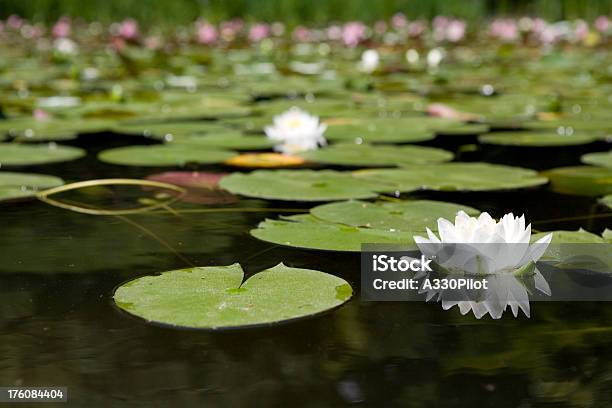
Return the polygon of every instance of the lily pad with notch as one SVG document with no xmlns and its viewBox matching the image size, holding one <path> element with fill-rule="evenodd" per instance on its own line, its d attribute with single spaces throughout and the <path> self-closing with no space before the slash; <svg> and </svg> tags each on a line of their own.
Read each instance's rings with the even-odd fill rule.
<svg viewBox="0 0 612 408">
<path fill-rule="evenodd" d="M 106 150 L 101 152 L 98 157 L 101 161 L 112 164 L 132 166 L 184 166 L 191 163 L 200 164 L 210 164 L 222 162 L 234 156 L 236 153 L 231 151 L 211 148 L 195 148 L 189 145 L 178 145 L 138 146 L 130 146 Z"/>
<path fill-rule="evenodd" d="M 64 181 L 60 178 L 54 176 L 48 175 L 28 173 L 6 172 L 0 172 L 0 201 L 21 198 L 34 197 L 38 191 L 63 185 Z"/>
<path fill-rule="evenodd" d="M 148 322 L 184 328 L 203 329 L 236 329 L 277 324 L 314 316 L 341 306 L 352 297 L 353 291 L 349 283 L 339 277 L 315 270 L 292 268 L 281 264 L 253 275 L 244 282 L 244 273 L 239 263 L 227 266 L 198 267 L 165 272 L 159 275 L 142 277 L 121 285 L 114 293 L 114 300 L 119 308 Z"/>
</svg>

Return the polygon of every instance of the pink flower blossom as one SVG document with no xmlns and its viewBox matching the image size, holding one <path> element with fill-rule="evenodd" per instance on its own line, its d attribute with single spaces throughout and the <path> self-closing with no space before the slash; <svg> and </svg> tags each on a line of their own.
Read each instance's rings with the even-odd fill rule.
<svg viewBox="0 0 612 408">
<path fill-rule="evenodd" d="M 392 25 L 395 29 L 399 29 L 405 27 L 408 23 L 408 21 L 403 13 L 397 13 L 392 16 L 391 21 Z"/>
<path fill-rule="evenodd" d="M 196 32 L 197 40 L 200 44 L 204 44 L 208 45 L 212 44 L 216 42 L 218 38 L 218 33 L 216 28 L 211 24 L 207 22 L 202 21 L 198 21 L 196 24 Z"/>
<path fill-rule="evenodd" d="M 61 17 L 54 25 L 52 29 L 52 34 L 54 38 L 62 38 L 69 37 L 71 33 L 71 24 L 70 20 L 66 17 Z"/>
<path fill-rule="evenodd" d="M 603 33 L 607 33 L 610 28 L 611 23 L 610 19 L 606 16 L 603 15 L 596 18 L 594 25 L 595 23 L 595 28 L 599 31 Z"/>
<path fill-rule="evenodd" d="M 466 23 L 463 21 L 454 19 L 449 22 L 446 31 L 446 39 L 451 42 L 458 42 L 462 40 L 465 36 L 466 28 Z"/>
<path fill-rule="evenodd" d="M 221 23 L 220 30 L 221 37 L 225 41 L 232 41 L 240 34 L 244 27 L 244 23 L 239 19 L 234 19 Z"/>
<path fill-rule="evenodd" d="M 254 42 L 259 42 L 269 37 L 270 33 L 270 28 L 267 24 L 259 23 L 251 26 L 248 36 L 249 41 Z"/>
<path fill-rule="evenodd" d="M 312 40 L 312 35 L 311 31 L 307 28 L 303 26 L 299 25 L 301 26 L 296 26 L 294 30 L 293 31 L 293 37 L 296 41 L 301 42 L 307 42 Z"/>
<path fill-rule="evenodd" d="M 410 22 L 408 26 L 408 35 L 411 37 L 418 37 L 420 36 L 426 31 L 427 27 L 427 22 L 423 20 L 415 20 L 417 21 Z"/>
<path fill-rule="evenodd" d="M 575 25 L 574 34 L 576 40 L 581 41 L 585 39 L 588 36 L 589 30 L 588 24 L 583 20 L 577 20 Z"/>
<path fill-rule="evenodd" d="M 120 37 L 127 40 L 134 40 L 138 37 L 139 31 L 139 27 L 137 22 L 133 19 L 127 19 L 120 23 L 118 32 Z"/>
<path fill-rule="evenodd" d="M 7 27 L 14 30 L 18 30 L 22 27 L 24 23 L 24 19 L 18 16 L 13 14 L 14 15 L 11 15 L 7 18 L 6 23 Z"/>
<path fill-rule="evenodd" d="M 42 109 L 35 109 L 33 112 L 33 116 L 35 120 L 39 121 L 40 120 L 46 120 L 50 119 L 51 115 L 46 111 Z"/>
<path fill-rule="evenodd" d="M 515 21 L 511 19 L 495 19 L 491 24 L 489 28 L 489 34 L 493 37 L 505 42 L 512 42 L 517 40 L 519 36 L 518 27 Z"/>
<path fill-rule="evenodd" d="M 344 25 L 342 35 L 342 41 L 346 46 L 353 47 L 357 46 L 361 41 L 365 39 L 366 33 L 366 28 L 364 24 L 360 22 L 350 22 Z"/>
</svg>

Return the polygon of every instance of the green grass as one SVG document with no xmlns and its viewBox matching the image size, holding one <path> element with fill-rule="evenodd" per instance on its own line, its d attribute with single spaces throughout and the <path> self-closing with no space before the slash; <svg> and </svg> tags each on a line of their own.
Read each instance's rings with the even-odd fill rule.
<svg viewBox="0 0 612 408">
<path fill-rule="evenodd" d="M 143 23 L 162 24 L 186 23 L 202 17 L 217 21 L 233 17 L 242 17 L 248 20 L 283 21 L 290 24 L 307 23 L 324 23 L 333 20 L 344 21 L 354 19 L 369 21 L 387 18 L 400 10 L 410 18 L 422 17 L 429 18 L 439 14 L 450 15 L 476 21 L 496 15 L 537 15 L 551 20 L 581 18 L 592 19 L 600 14 L 612 14 L 612 0 L 465 0 L 461 1 L 451 0 L 165 0 L 1 0 L 0 5 L 0 17 L 4 18 L 13 13 L 39 21 L 53 21 L 64 14 L 89 20 L 113 21 L 127 17 L 134 17 Z"/>
</svg>

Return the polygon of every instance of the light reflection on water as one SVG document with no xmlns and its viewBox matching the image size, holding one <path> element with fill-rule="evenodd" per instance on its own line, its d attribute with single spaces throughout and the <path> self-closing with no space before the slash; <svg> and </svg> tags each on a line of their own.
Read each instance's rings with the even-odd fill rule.
<svg viewBox="0 0 612 408">
<path fill-rule="evenodd" d="M 606 406 L 612 403 L 612 347 L 611 309 L 606 303 L 537 303 L 532 310 L 532 318 L 477 319 L 451 311 L 444 312 L 437 304 L 361 302 L 357 297 L 338 310 L 320 317 L 277 327 L 218 333 L 168 329 L 154 326 L 120 312 L 112 303 L 112 291 L 118 284 L 134 277 L 186 266 L 182 256 L 198 266 L 241 262 L 249 274 L 282 261 L 291 266 L 319 269 L 345 277 L 359 293 L 359 256 L 278 248 L 251 238 L 247 231 L 266 217 L 277 217 L 275 212 L 233 212 L 173 215 L 156 213 L 129 217 L 168 245 L 116 217 L 99 217 L 73 213 L 36 202 L 2 203 L 0 214 L 0 385 L 60 385 L 69 387 L 71 400 L 80 405 L 161 404 L 231 406 L 239 404 L 331 406 L 350 403 L 449 406 Z M 432 197 L 460 202 L 499 214 L 509 210 L 524 212 L 533 221 L 589 213 L 592 202 L 585 199 L 559 196 L 540 191 L 511 194 L 436 195 Z M 83 173 L 91 172 L 108 177 L 118 170 L 84 161 L 52 167 L 57 174 L 91 163 Z M 244 199 L 235 206 L 267 208 L 278 204 Z M 575 228 L 585 222 L 543 225 L 542 229 Z M 591 229 L 602 229 L 604 222 L 589 221 Z"/>
</svg>

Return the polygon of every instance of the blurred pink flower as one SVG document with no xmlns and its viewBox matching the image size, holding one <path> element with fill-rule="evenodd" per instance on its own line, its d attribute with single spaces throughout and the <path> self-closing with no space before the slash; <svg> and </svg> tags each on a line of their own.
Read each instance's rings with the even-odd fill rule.
<svg viewBox="0 0 612 408">
<path fill-rule="evenodd" d="M 204 44 L 208 45 L 212 44 L 216 42 L 218 38 L 218 33 L 216 28 L 211 24 L 207 22 L 203 21 L 197 21 L 196 24 L 196 34 L 197 40 L 200 44 Z"/>
<path fill-rule="evenodd" d="M 235 39 L 241 32 L 243 30 L 244 24 L 241 19 L 234 19 L 221 23 L 220 30 L 221 37 L 225 41 L 231 41 Z"/>
<path fill-rule="evenodd" d="M 393 27 L 397 29 L 399 29 L 405 27 L 408 23 L 408 21 L 403 13 L 397 13 L 392 16 L 391 21 Z"/>
<path fill-rule="evenodd" d="M 466 23 L 462 20 L 453 19 L 449 22 L 446 31 L 446 40 L 453 42 L 458 42 L 462 40 L 465 36 L 466 28 Z"/>
<path fill-rule="evenodd" d="M 137 38 L 139 33 L 139 27 L 137 22 L 133 19 L 127 19 L 120 23 L 118 34 L 121 38 L 128 40 L 133 40 Z"/>
<path fill-rule="evenodd" d="M 37 120 L 46 120 L 50 119 L 51 115 L 49 113 L 42 109 L 34 109 L 33 114 L 34 119 Z"/>
<path fill-rule="evenodd" d="M 307 28 L 303 26 L 299 25 L 301 26 L 296 26 L 294 30 L 293 31 L 293 37 L 296 41 L 301 42 L 307 42 L 312 40 L 312 35 L 311 31 Z"/>
<path fill-rule="evenodd" d="M 426 31 L 427 27 L 427 22 L 423 20 L 415 20 L 417 21 L 410 22 L 408 26 L 408 35 L 411 37 L 418 37 L 420 36 Z"/>
<path fill-rule="evenodd" d="M 52 29 L 52 33 L 53 37 L 58 38 L 62 38 L 70 36 L 71 32 L 71 23 L 69 18 L 65 17 L 61 17 L 54 25 Z"/>
<path fill-rule="evenodd" d="M 598 17 L 597 18 L 594 23 L 597 30 L 603 33 L 606 33 L 610 28 L 611 23 L 610 19 L 606 16 L 603 15 Z"/>
<path fill-rule="evenodd" d="M 259 42 L 269 37 L 270 33 L 270 27 L 266 24 L 258 23 L 251 26 L 249 31 L 248 36 L 249 41 L 254 42 Z"/>
<path fill-rule="evenodd" d="M 342 33 L 342 41 L 346 46 L 353 47 L 357 46 L 361 41 L 365 39 L 366 33 L 366 27 L 362 22 L 353 21 L 355 22 L 350 22 L 344 25 Z"/>
<path fill-rule="evenodd" d="M 517 40 L 519 36 L 518 27 L 515 21 L 511 19 L 505 19 L 495 19 L 490 25 L 489 30 L 489 34 L 493 37 L 505 42 L 512 42 Z"/>
<path fill-rule="evenodd" d="M 14 30 L 19 30 L 22 26 L 24 23 L 24 19 L 14 14 L 12 15 L 11 15 L 7 18 L 6 23 L 7 27 Z"/>
<path fill-rule="evenodd" d="M 577 20 L 575 26 L 574 33 L 575 39 L 581 41 L 585 39 L 588 36 L 589 30 L 588 24 L 583 20 Z"/>
</svg>

